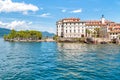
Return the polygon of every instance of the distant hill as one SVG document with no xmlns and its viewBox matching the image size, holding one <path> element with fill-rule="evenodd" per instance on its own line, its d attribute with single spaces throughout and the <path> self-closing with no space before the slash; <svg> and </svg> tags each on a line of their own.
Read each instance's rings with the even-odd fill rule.
<svg viewBox="0 0 120 80">
<path fill-rule="evenodd" d="M 56 34 L 53 33 L 50 33 L 46 31 L 42 32 L 43 37 L 52 37 Z"/>
<path fill-rule="evenodd" d="M 0 28 L 0 37 L 2 37 L 6 34 L 10 34 L 9 33 L 11 30 L 3 28 Z M 53 33 L 50 33 L 46 31 L 42 32 L 43 37 L 52 37 L 56 34 Z"/>
<path fill-rule="evenodd" d="M 0 37 L 3 37 L 5 34 L 9 34 L 10 30 L 9 29 L 1 28 L 0 29 Z"/>
</svg>

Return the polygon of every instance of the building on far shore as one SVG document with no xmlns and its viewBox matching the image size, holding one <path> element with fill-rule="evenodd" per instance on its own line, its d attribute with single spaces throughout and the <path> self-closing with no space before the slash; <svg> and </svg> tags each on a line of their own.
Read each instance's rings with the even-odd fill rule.
<svg viewBox="0 0 120 80">
<path fill-rule="evenodd" d="M 101 20 L 91 20 L 83 21 L 78 18 L 67 18 L 60 20 L 56 22 L 57 30 L 57 36 L 61 37 L 62 38 L 74 38 L 89 37 L 97 37 L 111 39 L 120 39 L 120 24 L 107 20 L 104 18 L 104 15 L 102 15 Z"/>
</svg>

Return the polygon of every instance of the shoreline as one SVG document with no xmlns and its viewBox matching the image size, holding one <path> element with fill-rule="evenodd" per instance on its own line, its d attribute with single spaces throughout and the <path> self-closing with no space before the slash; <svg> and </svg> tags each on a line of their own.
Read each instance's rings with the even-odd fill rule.
<svg viewBox="0 0 120 80">
<path fill-rule="evenodd" d="M 10 39 L 5 40 L 4 38 L 4 41 L 13 42 L 57 42 L 55 40 L 51 39 L 39 40 L 16 40 L 12 39 L 8 40 Z"/>
<path fill-rule="evenodd" d="M 98 45 L 99 44 L 104 44 L 102 45 L 107 44 L 115 44 L 119 45 L 120 43 L 105 42 L 106 43 L 102 42 L 104 43 L 92 43 L 80 42 L 72 42 L 60 41 L 54 41 L 56 40 L 52 41 L 40 40 L 36 41 L 32 40 L 28 41 L 24 40 L 18 40 L 10 41 L 6 40 L 4 41 L 13 42 L 27 42 L 25 43 L 30 42 L 39 42 L 37 43 L 42 42 L 50 42 L 63 43 L 72 43 L 85 44 L 94 44 Z"/>
<path fill-rule="evenodd" d="M 12 39 L 8 40 L 10 39 L 5 40 L 4 38 L 4 41 L 13 42 L 51 42 L 64 43 L 76 43 L 89 44 L 120 44 L 120 41 L 116 41 L 115 43 L 111 41 L 106 41 L 104 40 L 100 41 L 94 40 L 96 41 L 91 41 L 89 42 L 85 40 L 81 41 L 77 41 L 67 40 L 58 40 L 48 39 L 34 40 L 18 40 Z"/>
<path fill-rule="evenodd" d="M 57 41 L 55 42 L 60 43 L 72 43 L 85 44 L 97 44 L 95 45 L 100 44 L 120 44 L 120 43 L 117 43 L 107 42 L 103 43 L 105 42 L 97 43 L 92 43 L 80 42 L 67 42 L 63 41 L 65 42 L 61 41 L 63 42 Z"/>
<path fill-rule="evenodd" d="M 60 38 L 62 39 L 58 39 L 57 42 L 64 43 L 77 43 L 90 44 L 120 44 L 120 40 L 110 40 L 106 38 L 107 39 L 99 38 L 94 39 L 90 38 L 78 39 L 71 39 L 65 38 L 67 39 L 63 38 Z"/>
</svg>

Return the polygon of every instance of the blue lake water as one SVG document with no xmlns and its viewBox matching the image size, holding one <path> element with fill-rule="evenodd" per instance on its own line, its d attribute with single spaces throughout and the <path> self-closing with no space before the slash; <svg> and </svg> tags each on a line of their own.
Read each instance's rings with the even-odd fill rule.
<svg viewBox="0 0 120 80">
<path fill-rule="evenodd" d="M 120 80 L 120 45 L 108 44 L 110 45 L 90 45 L 86 44 L 70 43 L 63 43 L 47 42 L 43 42 L 39 43 L 35 42 L 30 43 L 18 42 L 5 42 L 1 37 L 0 39 L 0 80 Z"/>
</svg>

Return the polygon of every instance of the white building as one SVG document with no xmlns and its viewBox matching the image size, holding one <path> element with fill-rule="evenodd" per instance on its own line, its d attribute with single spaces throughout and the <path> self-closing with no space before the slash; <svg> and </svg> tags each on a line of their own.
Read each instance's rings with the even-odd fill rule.
<svg viewBox="0 0 120 80">
<path fill-rule="evenodd" d="M 109 39 L 119 39 L 120 41 L 120 24 L 114 24 L 114 25 L 109 27 L 108 30 L 109 35 Z"/>
<path fill-rule="evenodd" d="M 107 19 L 106 21 L 103 15 L 102 16 L 101 20 L 96 20 L 82 21 L 78 18 L 67 18 L 57 21 L 56 25 L 57 27 L 57 36 L 64 38 L 74 38 L 89 37 L 94 37 L 92 36 L 96 34 L 94 33 L 98 34 L 99 33 L 99 36 L 102 37 L 108 38 L 108 36 L 111 40 L 113 37 L 112 38 L 113 34 L 111 32 L 111 31 L 114 32 L 114 30 L 116 30 L 116 29 L 112 29 L 111 30 L 111 26 L 113 28 L 117 25 L 117 31 L 118 32 L 120 32 L 120 24 L 119 26 L 114 22 L 108 21 Z M 97 28 L 101 29 L 100 30 L 100 32 L 99 32 L 95 30 Z M 114 35 L 115 37 L 113 38 L 117 38 L 116 36 L 118 36 L 119 33 L 115 34 L 117 35 Z M 88 33 L 88 29 L 89 31 L 91 33 Z"/>
<path fill-rule="evenodd" d="M 85 23 L 83 22 L 81 22 L 79 18 L 66 18 L 68 19 L 64 19 L 57 22 L 57 35 L 61 37 L 68 38 L 78 38 L 86 36 L 85 35 Z"/>
</svg>

